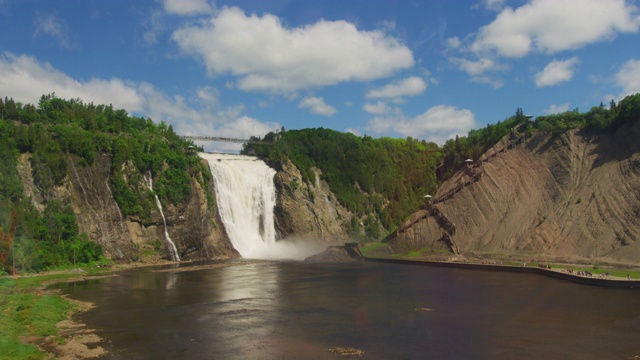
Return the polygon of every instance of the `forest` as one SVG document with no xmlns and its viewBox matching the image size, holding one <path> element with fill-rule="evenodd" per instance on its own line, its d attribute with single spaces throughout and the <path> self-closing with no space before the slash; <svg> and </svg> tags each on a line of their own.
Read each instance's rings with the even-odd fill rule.
<svg viewBox="0 0 640 360">
<path fill-rule="evenodd" d="M 35 271 L 101 259 L 102 248 L 79 231 L 76 219 L 69 199 L 56 195 L 56 187 L 62 186 L 69 173 L 69 161 L 72 156 L 83 166 L 90 166 L 101 153 L 110 156 L 110 186 L 115 200 L 124 216 L 136 216 L 142 223 L 150 221 L 151 210 L 156 207 L 153 195 L 146 185 L 145 176 L 153 179 L 155 192 L 164 204 L 180 204 L 191 196 L 191 175 L 204 182 L 211 178 L 208 168 L 201 163 L 192 143 L 177 137 L 171 126 L 164 123 L 156 124 L 150 119 L 131 116 L 124 110 L 114 110 L 112 106 L 88 104 L 79 99 L 63 100 L 52 94 L 42 96 L 37 106 L 18 103 L 9 98 L 0 99 L 0 190 L 0 262 L 5 272 L 13 271 L 13 264 L 20 264 L 19 271 Z M 32 172 L 33 180 L 44 200 L 44 211 L 38 211 L 31 200 L 25 196 L 22 181 L 17 171 L 18 157 L 27 154 Z M 208 192 L 207 199 L 213 202 L 213 194 Z"/>
</svg>

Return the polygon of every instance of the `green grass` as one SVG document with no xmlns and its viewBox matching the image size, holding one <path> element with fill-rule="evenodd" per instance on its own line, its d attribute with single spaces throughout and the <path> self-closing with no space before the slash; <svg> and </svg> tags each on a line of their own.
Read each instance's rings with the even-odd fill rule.
<svg viewBox="0 0 640 360">
<path fill-rule="evenodd" d="M 430 252 L 430 249 L 426 247 L 416 250 L 412 250 L 408 252 L 405 256 L 408 257 L 419 257 L 423 255 L 425 253 Z"/>
<path fill-rule="evenodd" d="M 605 273 L 609 273 L 609 276 L 613 276 L 615 277 L 626 278 L 628 274 L 631 279 L 640 279 L 640 270 L 611 269 L 613 268 L 586 267 L 577 267 L 573 268 L 574 272 L 581 271 L 587 271 L 591 273 L 595 276 Z M 552 264 L 552 267 L 565 268 L 569 267 L 559 265 L 554 267 Z"/>
<path fill-rule="evenodd" d="M 381 248 L 387 247 L 389 245 L 388 244 L 380 242 L 376 242 L 372 243 L 369 243 L 359 248 L 364 256 L 368 256 L 371 252 L 372 253 Z"/>
<path fill-rule="evenodd" d="M 68 315 L 76 309 L 75 305 L 57 295 L 42 294 L 37 290 L 50 281 L 73 276 L 72 274 L 57 274 L 55 275 L 37 276 L 14 279 L 6 277 L 0 278 L 0 353 L 3 359 L 41 359 L 45 356 L 35 345 L 23 343 L 22 339 L 30 338 L 41 339 L 47 336 L 57 334 L 56 324 L 68 317 Z"/>
</svg>

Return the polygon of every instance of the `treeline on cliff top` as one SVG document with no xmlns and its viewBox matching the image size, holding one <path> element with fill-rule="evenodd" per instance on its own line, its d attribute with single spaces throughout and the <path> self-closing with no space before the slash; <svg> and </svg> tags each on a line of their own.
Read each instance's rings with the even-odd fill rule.
<svg viewBox="0 0 640 360">
<path fill-rule="evenodd" d="M 36 271 L 48 268 L 69 265 L 74 261 L 85 262 L 99 259 L 102 255 L 101 247 L 88 239 L 87 235 L 79 233 L 77 222 L 69 198 L 61 198 L 56 190 L 68 180 L 71 160 L 80 166 L 90 166 L 107 155 L 111 162 L 100 162 L 98 166 L 110 166 L 110 188 L 123 215 L 133 217 L 145 224 L 151 221 L 151 211 L 156 207 L 153 193 L 148 189 L 145 177 L 151 176 L 154 182 L 153 190 L 165 204 L 181 204 L 191 196 L 191 175 L 203 183 L 211 179 L 210 170 L 199 161 L 192 143 L 178 137 L 170 125 L 154 123 L 149 119 L 131 116 L 124 110 L 116 110 L 110 105 L 85 104 L 79 99 L 63 100 L 52 94 L 42 96 L 37 106 L 18 103 L 9 98 L 0 99 L 0 273 L 12 271 L 13 263 L 19 271 Z M 41 195 L 45 206 L 43 211 L 37 211 L 31 199 L 25 197 L 22 181 L 18 173 L 18 158 L 22 154 L 29 158 L 34 183 Z M 209 191 L 208 200 L 213 201 L 213 196 Z"/>
<path fill-rule="evenodd" d="M 286 158 L 290 159 L 302 173 L 303 181 L 314 182 L 312 167 L 318 168 L 341 204 L 365 220 L 365 237 L 376 238 L 380 237 L 375 219 L 379 219 L 382 226 L 388 231 L 394 230 L 412 213 L 420 208 L 425 194 L 434 194 L 441 183 L 462 167 L 466 159 L 477 159 L 517 126 L 530 137 L 533 132 L 541 131 L 557 135 L 569 129 L 581 129 L 596 133 L 613 132 L 623 124 L 637 121 L 640 117 L 640 93 L 623 98 L 618 105 L 613 100 L 607 107 L 603 104 L 591 108 L 588 112 L 580 113 L 577 109 L 554 115 L 538 116 L 533 122 L 529 121 L 521 108 L 517 108 L 515 115 L 486 127 L 469 131 L 468 135 L 448 140 L 441 146 L 409 137 L 405 139 L 363 137 L 322 128 L 271 132 L 263 138 L 251 138 L 275 143 L 273 145 L 255 144 L 245 144 L 242 153 L 255 154 L 274 165 Z M 355 219 L 353 224 L 346 224 L 357 234 L 358 225 Z"/>
</svg>

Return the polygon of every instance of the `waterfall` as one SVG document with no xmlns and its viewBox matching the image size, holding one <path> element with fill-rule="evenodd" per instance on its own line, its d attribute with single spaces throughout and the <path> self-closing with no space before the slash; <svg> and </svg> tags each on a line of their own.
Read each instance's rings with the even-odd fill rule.
<svg viewBox="0 0 640 360">
<path fill-rule="evenodd" d="M 238 155 L 201 153 L 200 156 L 208 161 L 215 183 L 216 201 L 220 215 L 228 235 L 235 249 L 245 258 L 270 258 L 265 253 L 276 244 L 273 211 L 276 199 L 273 178 L 276 172 L 259 159 L 253 157 Z"/>
<path fill-rule="evenodd" d="M 167 228 L 166 220 L 163 211 L 162 205 L 157 195 L 153 190 L 153 182 L 151 172 L 148 173 L 147 185 L 149 189 L 154 195 L 157 207 L 161 215 L 163 221 L 165 237 L 169 248 L 171 257 L 173 261 L 181 261 L 176 247 L 174 243 L 169 235 Z"/>
</svg>

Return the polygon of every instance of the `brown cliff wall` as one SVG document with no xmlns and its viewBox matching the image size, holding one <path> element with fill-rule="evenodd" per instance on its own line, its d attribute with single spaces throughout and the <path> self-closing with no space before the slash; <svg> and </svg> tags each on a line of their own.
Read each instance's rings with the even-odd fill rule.
<svg viewBox="0 0 640 360">
<path fill-rule="evenodd" d="M 459 188 L 453 196 L 434 205 L 456 228 L 450 244 L 439 240 L 446 232 L 433 216 L 415 214 L 389 241 L 397 251 L 428 247 L 432 249 L 447 248 L 463 253 L 472 252 L 491 254 L 529 254 L 553 258 L 590 259 L 640 264 L 640 159 L 640 123 L 634 126 L 625 125 L 614 134 L 595 135 L 573 130 L 558 136 L 538 134 L 524 144 L 520 144 L 497 155 L 481 165 L 483 175 L 476 181 L 472 181 L 469 170 L 462 170 L 439 189 L 436 199 Z M 509 142 L 505 139 L 503 143 L 496 146 L 497 150 Z M 493 153 L 490 149 L 485 158 Z"/>
<path fill-rule="evenodd" d="M 349 238 L 341 225 L 346 220 L 350 220 L 352 215 L 338 203 L 326 182 L 320 179 L 320 170 L 314 169 L 317 178 L 313 184 L 303 182 L 301 174 L 292 162 L 285 160 L 274 178 L 277 195 L 276 206 L 274 210 L 275 226 L 279 239 L 291 237 L 308 241 L 321 241 L 331 243 L 341 243 L 348 242 Z"/>
</svg>

